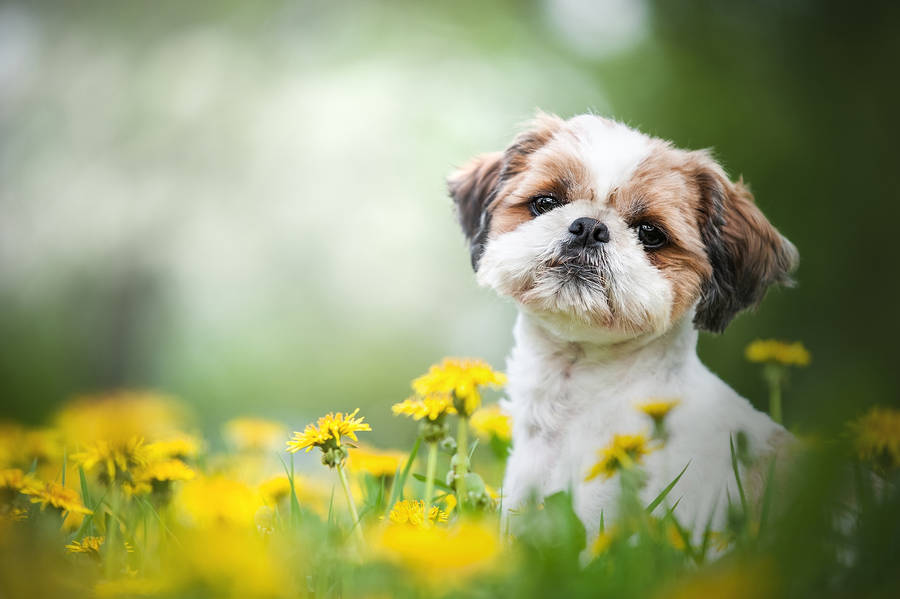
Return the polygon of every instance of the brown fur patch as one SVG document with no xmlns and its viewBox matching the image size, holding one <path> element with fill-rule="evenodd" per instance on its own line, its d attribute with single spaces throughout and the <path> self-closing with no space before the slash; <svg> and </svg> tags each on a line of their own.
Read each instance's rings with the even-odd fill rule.
<svg viewBox="0 0 900 599">
<path fill-rule="evenodd" d="M 756 306 L 763 298 L 769 287 L 774 284 L 793 284 L 790 275 L 797 266 L 798 256 L 795 247 L 773 227 L 755 204 L 753 197 L 741 179 L 733 184 L 723 170 L 705 151 L 689 152 L 684 171 L 697 183 L 701 199 L 698 214 L 698 226 L 712 269 L 712 274 L 704 283 L 695 321 L 698 327 L 717 332 L 722 331 L 736 314 L 744 309 Z"/>
<path fill-rule="evenodd" d="M 503 183 L 526 171 L 529 166 L 529 156 L 549 142 L 556 133 L 560 130 L 564 123 L 558 116 L 543 113 L 540 113 L 529 123 L 525 131 L 518 135 L 504 153 L 504 162 L 501 177 Z"/>
<path fill-rule="evenodd" d="M 509 179 L 497 195 L 492 206 L 492 222 L 491 235 L 497 235 L 513 230 L 521 224 L 533 218 L 529 205 L 533 198 L 543 195 L 549 195 L 564 203 L 580 199 L 590 199 L 592 195 L 589 176 L 584 165 L 575 157 L 552 153 L 537 152 L 530 155 L 526 170 Z"/>
<path fill-rule="evenodd" d="M 649 157 L 640 164 L 629 182 L 613 194 L 612 201 L 620 215 L 633 227 L 645 222 L 661 228 L 667 235 L 669 242 L 660 249 L 647 252 L 649 259 L 671 283 L 674 295 L 671 317 L 674 321 L 695 303 L 700 294 L 702 283 L 711 275 L 711 268 L 697 225 L 696 213 L 700 200 L 699 187 L 682 171 L 686 158 L 685 153 L 660 142 Z"/>
</svg>

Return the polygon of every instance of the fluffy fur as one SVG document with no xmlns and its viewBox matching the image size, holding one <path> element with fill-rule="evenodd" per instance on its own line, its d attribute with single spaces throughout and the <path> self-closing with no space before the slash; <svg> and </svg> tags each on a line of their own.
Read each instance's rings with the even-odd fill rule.
<svg viewBox="0 0 900 599">
<path fill-rule="evenodd" d="M 646 459 L 648 502 L 690 462 L 672 497 L 682 497 L 678 510 L 684 521 L 703 525 L 711 509 L 722 515 L 727 492 L 734 493 L 728 437 L 742 430 L 752 451 L 759 455 L 774 451 L 787 436 L 783 428 L 755 409 L 701 364 L 695 353 L 698 329 L 720 332 L 737 313 L 760 302 L 770 284 L 787 283 L 798 258 L 795 248 L 767 222 L 742 182 L 732 182 L 707 152 L 687 152 L 616 122 L 587 114 L 566 120 L 542 113 L 504 152 L 481 155 L 449 177 L 449 187 L 467 237 L 478 282 L 517 302 L 520 313 L 514 330 L 515 346 L 508 360 L 508 408 L 514 418 L 513 448 L 504 485 L 504 508 L 511 509 L 532 497 L 571 488 L 578 513 L 591 534 L 598 530 L 601 512 L 610 518 L 616 507 L 617 480 L 585 480 L 585 474 L 615 433 L 646 432 L 649 420 L 635 406 L 651 398 L 678 398 L 681 402 L 668 418 L 670 441 Z M 582 216 L 598 220 L 609 230 L 609 240 L 594 247 L 572 249 L 571 224 Z M 637 231 L 648 222 L 664 233 L 667 242 L 660 248 L 646 248 Z M 534 201 L 550 196 L 558 206 L 535 215 Z"/>
</svg>

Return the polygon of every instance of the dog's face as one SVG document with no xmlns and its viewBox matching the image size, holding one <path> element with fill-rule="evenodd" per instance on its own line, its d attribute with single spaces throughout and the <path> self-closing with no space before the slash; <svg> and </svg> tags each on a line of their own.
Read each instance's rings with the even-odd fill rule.
<svg viewBox="0 0 900 599">
<path fill-rule="evenodd" d="M 470 247 L 478 282 L 516 300 L 523 308 L 566 330 L 588 329 L 618 338 L 664 331 L 689 310 L 695 309 L 694 322 L 699 328 L 720 332 L 740 310 L 759 303 L 771 283 L 787 283 L 798 258 L 795 248 L 768 223 L 741 182 L 733 183 L 707 153 L 682 151 L 611 120 L 585 114 L 565 121 L 551 115 L 541 115 L 503 152 L 481 155 L 452 175 L 448 184 Z"/>
</svg>

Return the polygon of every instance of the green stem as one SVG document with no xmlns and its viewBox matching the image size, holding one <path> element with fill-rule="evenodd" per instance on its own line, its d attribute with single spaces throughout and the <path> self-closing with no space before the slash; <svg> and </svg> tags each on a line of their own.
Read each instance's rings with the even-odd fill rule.
<svg viewBox="0 0 900 599">
<path fill-rule="evenodd" d="M 426 510 L 430 510 L 434 493 L 434 481 L 436 472 L 438 453 L 438 444 L 434 442 L 429 444 L 426 473 L 425 502 Z"/>
<path fill-rule="evenodd" d="M 107 579 L 113 579 L 118 572 L 117 547 L 118 542 L 119 524 L 117 517 L 119 509 L 118 493 L 116 489 L 112 489 L 109 502 L 109 511 L 106 522 L 106 537 L 104 541 L 105 558 L 104 569 L 104 573 Z"/>
<path fill-rule="evenodd" d="M 782 407 L 782 394 L 781 385 L 784 378 L 782 368 L 777 365 L 771 364 L 766 367 L 765 375 L 769 388 L 769 405 L 770 415 L 774 421 L 780 424 L 783 424 Z"/>
<path fill-rule="evenodd" d="M 350 489 L 346 475 L 341 465 L 337 465 L 336 468 L 343 487 L 353 522 L 353 529 L 361 546 L 364 546 L 365 542 L 358 513 Z"/>
<path fill-rule="evenodd" d="M 467 496 L 466 481 L 466 476 L 468 472 L 468 460 L 467 417 L 460 416 L 458 420 L 457 448 L 456 483 L 456 491 L 458 503 L 461 512 L 463 511 Z"/>
</svg>

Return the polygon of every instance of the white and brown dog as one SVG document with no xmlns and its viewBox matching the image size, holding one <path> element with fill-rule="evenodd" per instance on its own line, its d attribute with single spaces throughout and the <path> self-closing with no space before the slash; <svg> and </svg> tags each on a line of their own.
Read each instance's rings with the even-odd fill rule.
<svg viewBox="0 0 900 599">
<path fill-rule="evenodd" d="M 742 182 L 733 183 L 706 151 L 684 151 L 614 121 L 587 114 L 565 120 L 542 113 L 505 151 L 480 155 L 449 177 L 449 188 L 468 242 L 479 283 L 515 300 L 520 311 L 514 330 L 515 345 L 508 360 L 508 408 L 514 419 L 513 446 L 504 485 L 504 508 L 513 509 L 531 497 L 572 489 L 576 511 L 591 535 L 597 532 L 602 512 L 607 519 L 616 510 L 617 480 L 584 480 L 600 449 L 618 433 L 645 432 L 649 421 L 635 406 L 652 398 L 678 398 L 680 403 L 666 420 L 670 436 L 665 448 L 646 457 L 646 499 L 652 499 L 690 463 L 671 496 L 682 498 L 677 512 L 685 524 L 703 527 L 713 509 L 721 517 L 728 487 L 736 498 L 728 438 L 742 430 L 754 455 L 773 452 L 789 435 L 708 370 L 696 357 L 697 329 L 721 332 L 740 310 L 757 305 L 771 284 L 787 284 L 798 260 L 795 248 L 765 219 Z"/>
</svg>

